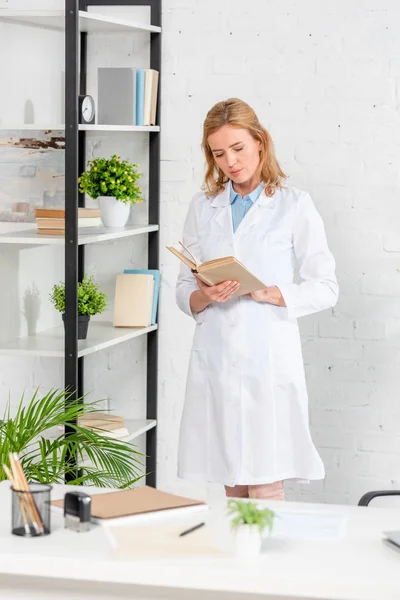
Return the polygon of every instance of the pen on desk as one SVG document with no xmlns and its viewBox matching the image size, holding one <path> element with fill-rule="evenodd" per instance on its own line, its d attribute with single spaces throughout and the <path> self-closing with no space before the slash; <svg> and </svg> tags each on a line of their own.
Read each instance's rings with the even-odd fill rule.
<svg viewBox="0 0 400 600">
<path fill-rule="evenodd" d="M 179 536 L 180 537 L 184 536 L 200 528 L 206 524 L 203 522 L 200 523 L 180 533 Z"/>
</svg>

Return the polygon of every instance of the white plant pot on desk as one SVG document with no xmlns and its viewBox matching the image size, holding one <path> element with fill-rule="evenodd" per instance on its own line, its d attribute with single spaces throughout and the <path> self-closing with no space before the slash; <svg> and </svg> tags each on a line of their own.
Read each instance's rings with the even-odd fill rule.
<svg viewBox="0 0 400 600">
<path fill-rule="evenodd" d="M 101 218 L 104 226 L 112 228 L 122 228 L 125 226 L 129 216 L 130 208 L 130 204 L 119 201 L 114 197 L 110 196 L 100 196 L 96 199 L 99 201 L 99 205 L 101 212 Z"/>
<path fill-rule="evenodd" d="M 244 524 L 237 527 L 234 532 L 235 546 L 235 555 L 241 557 L 255 557 L 260 554 L 262 543 L 262 535 L 257 525 L 248 525 Z"/>
</svg>

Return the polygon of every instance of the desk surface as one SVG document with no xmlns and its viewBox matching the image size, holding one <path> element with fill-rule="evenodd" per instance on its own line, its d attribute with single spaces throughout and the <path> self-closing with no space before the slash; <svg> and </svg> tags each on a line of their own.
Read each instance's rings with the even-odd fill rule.
<svg viewBox="0 0 400 600">
<path fill-rule="evenodd" d="M 8 482 L 0 483 L 0 587 L 5 579 L 19 581 L 30 576 L 53 580 L 55 587 L 60 579 L 87 585 L 103 582 L 116 588 L 127 583 L 132 594 L 135 586 L 143 586 L 147 589 L 164 588 L 192 591 L 212 592 L 212 598 L 217 598 L 218 592 L 252 594 L 261 598 L 278 599 L 383 600 L 400 598 L 400 553 L 386 546 L 382 539 L 382 530 L 400 529 L 400 511 L 389 509 L 294 503 L 285 503 L 285 510 L 307 510 L 346 513 L 348 517 L 347 536 L 341 541 L 312 542 L 271 539 L 266 541 L 264 553 L 256 560 L 245 561 L 229 556 L 219 558 L 148 560 L 120 562 L 114 560 L 104 527 L 96 526 L 89 532 L 80 534 L 64 530 L 62 515 L 52 514 L 52 534 L 43 538 L 27 539 L 10 535 L 11 497 Z M 55 486 L 52 499 L 63 495 L 64 486 Z M 271 508 L 283 507 L 281 503 L 265 502 Z M 199 514 L 193 520 L 199 520 Z"/>
</svg>

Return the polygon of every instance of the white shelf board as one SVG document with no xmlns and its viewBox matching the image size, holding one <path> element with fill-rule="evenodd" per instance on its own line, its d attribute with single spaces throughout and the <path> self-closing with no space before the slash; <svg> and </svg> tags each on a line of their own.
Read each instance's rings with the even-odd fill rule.
<svg viewBox="0 0 400 600">
<path fill-rule="evenodd" d="M 79 124 L 79 131 L 98 132 L 129 132 L 133 133 L 138 132 L 160 132 L 160 126 L 142 126 L 120 125 L 105 125 L 99 124 L 87 125 Z M 0 124 L 0 131 L 59 131 L 65 131 L 65 124 L 52 124 L 48 125 L 44 124 Z"/>
<path fill-rule="evenodd" d="M 129 435 L 121 439 L 124 441 L 131 441 L 138 437 L 152 428 L 156 427 L 157 421 L 148 419 L 135 419 L 131 420 L 126 418 L 124 426 L 129 430 Z"/>
<path fill-rule="evenodd" d="M 119 438 L 115 438 L 125 442 L 131 442 L 151 429 L 155 428 L 157 425 L 157 421 L 148 419 L 124 419 L 124 426 L 129 430 L 129 435 Z M 79 461 L 81 466 L 93 466 L 93 463 L 88 459 Z"/>
<path fill-rule="evenodd" d="M 11 341 L 0 343 L 0 355 L 53 357 L 58 358 L 64 357 L 64 325 L 58 327 L 46 330 L 34 335 L 15 339 Z M 114 327 L 111 322 L 103 321 L 90 321 L 89 326 L 87 340 L 78 340 L 78 356 L 82 357 L 110 347 L 148 333 L 157 329 L 157 325 L 146 327 L 128 328 Z"/>
<path fill-rule="evenodd" d="M 161 28 L 147 24 L 142 24 L 126 19 L 116 18 L 101 14 L 83 11 L 79 11 L 79 27 L 81 32 L 96 33 L 117 33 L 137 31 L 153 32 L 157 33 L 161 32 Z M 61 31 L 65 30 L 65 15 L 64 11 L 56 10 L 16 10 L 2 9 L 0 12 L 0 21 Z"/>
<path fill-rule="evenodd" d="M 83 228 L 79 233 L 78 245 L 96 243 L 143 234 L 159 230 L 159 225 L 129 225 L 121 229 L 117 229 L 101 227 Z M 0 234 L 0 244 L 41 245 L 65 245 L 65 240 L 64 236 L 39 234 L 35 228 L 30 230 L 13 232 Z"/>
<path fill-rule="evenodd" d="M 114 132 L 160 132 L 160 126 L 142 126 L 120 125 L 105 125 L 101 124 L 87 125 L 80 124 L 78 129 L 83 131 Z"/>
<path fill-rule="evenodd" d="M 65 130 L 65 124 L 52 124 L 48 125 L 42 124 L 14 124 L 16 123 L 4 124 L 0 123 L 0 131 L 17 131 L 21 130 L 28 131 L 61 131 Z"/>
</svg>

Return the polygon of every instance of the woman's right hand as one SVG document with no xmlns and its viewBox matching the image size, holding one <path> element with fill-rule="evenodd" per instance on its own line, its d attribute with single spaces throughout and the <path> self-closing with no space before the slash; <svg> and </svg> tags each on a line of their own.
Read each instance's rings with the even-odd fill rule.
<svg viewBox="0 0 400 600">
<path fill-rule="evenodd" d="M 235 281 L 225 281 L 217 285 L 209 286 L 201 280 L 195 275 L 196 280 L 200 290 L 206 297 L 210 302 L 215 302 L 222 303 L 228 301 L 239 288 L 240 284 Z"/>
</svg>

